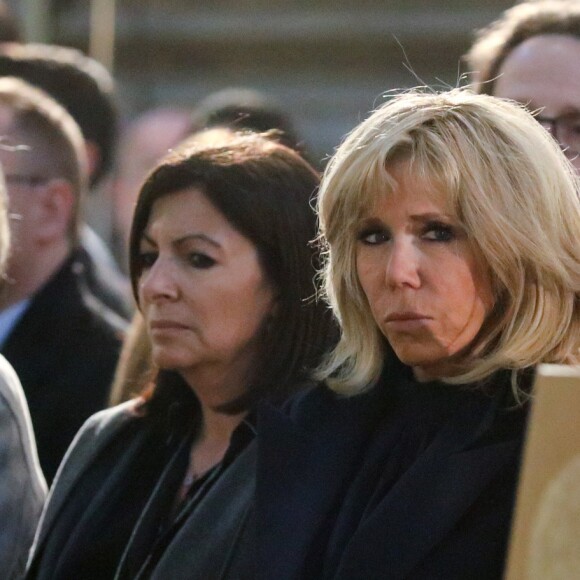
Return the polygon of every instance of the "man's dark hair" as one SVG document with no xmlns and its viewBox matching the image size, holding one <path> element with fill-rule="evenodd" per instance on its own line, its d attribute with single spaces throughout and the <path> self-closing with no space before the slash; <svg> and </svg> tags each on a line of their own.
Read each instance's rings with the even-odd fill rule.
<svg viewBox="0 0 580 580">
<path fill-rule="evenodd" d="M 114 98 L 114 83 L 112 77 L 103 65 L 73 48 L 52 45 L 7 43 L 0 45 L 0 76 L 13 76 L 21 78 L 45 91 L 64 107 L 79 125 L 85 139 L 93 143 L 98 147 L 99 159 L 91 178 L 90 185 L 94 187 L 112 168 L 114 160 L 118 126 L 118 115 Z"/>
<path fill-rule="evenodd" d="M 261 133 L 273 130 L 277 131 L 277 140 L 281 143 L 300 152 L 302 146 L 299 141 L 294 128 L 289 118 L 273 100 L 257 90 L 245 88 L 229 88 L 211 94 L 201 101 L 195 108 L 192 115 L 192 133 L 205 129 L 218 126 L 228 127 L 236 131 L 248 130 Z"/>
</svg>

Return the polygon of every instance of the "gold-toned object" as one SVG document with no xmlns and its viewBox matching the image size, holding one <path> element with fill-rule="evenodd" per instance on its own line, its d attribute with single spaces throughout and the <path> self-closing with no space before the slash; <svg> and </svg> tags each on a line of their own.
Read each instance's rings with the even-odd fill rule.
<svg viewBox="0 0 580 580">
<path fill-rule="evenodd" d="M 508 561 L 506 580 L 577 580 L 580 576 L 580 368 L 556 365 L 540 365 L 534 389 L 534 397 L 527 437 Z"/>
</svg>

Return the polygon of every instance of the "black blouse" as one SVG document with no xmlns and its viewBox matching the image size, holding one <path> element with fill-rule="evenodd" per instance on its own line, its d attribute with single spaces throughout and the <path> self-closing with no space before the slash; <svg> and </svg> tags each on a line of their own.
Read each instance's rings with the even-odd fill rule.
<svg viewBox="0 0 580 580">
<path fill-rule="evenodd" d="M 493 379 L 493 396 L 469 385 L 464 386 L 448 385 L 436 381 L 421 383 L 414 379 L 410 369 L 405 369 L 396 384 L 389 384 L 390 396 L 387 412 L 376 428 L 362 457 L 354 479 L 343 497 L 338 515 L 328 522 L 329 535 L 325 553 L 323 571 L 317 556 L 309 565 L 309 569 L 320 578 L 333 578 L 344 550 L 360 525 L 373 513 L 378 504 L 388 497 L 390 490 L 426 451 L 439 432 L 453 416 L 459 406 L 474 404 L 486 399 L 489 403 L 491 428 L 486 437 L 504 437 L 506 431 L 521 432 L 524 414 L 517 412 L 515 422 L 511 411 L 515 408 L 508 373 L 499 373 Z"/>
</svg>

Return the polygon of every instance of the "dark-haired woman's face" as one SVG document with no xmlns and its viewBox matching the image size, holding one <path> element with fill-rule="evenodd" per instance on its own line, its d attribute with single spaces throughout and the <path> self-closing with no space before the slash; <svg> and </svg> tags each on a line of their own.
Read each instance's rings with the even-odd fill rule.
<svg viewBox="0 0 580 580">
<path fill-rule="evenodd" d="M 199 377 L 227 377 L 232 386 L 243 379 L 251 369 L 258 351 L 259 336 L 266 318 L 271 314 L 275 301 L 274 292 L 262 269 L 255 245 L 235 229 L 198 188 L 189 188 L 161 198 L 155 202 L 141 241 L 140 258 L 139 302 L 151 339 L 154 362 L 161 368 L 175 369 L 192 382 L 199 381 Z"/>
</svg>

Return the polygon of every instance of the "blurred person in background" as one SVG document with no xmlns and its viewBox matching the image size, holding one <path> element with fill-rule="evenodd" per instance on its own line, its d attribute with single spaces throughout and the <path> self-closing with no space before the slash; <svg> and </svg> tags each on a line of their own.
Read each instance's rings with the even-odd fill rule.
<svg viewBox="0 0 580 580">
<path fill-rule="evenodd" d="M 109 189 L 116 152 L 118 134 L 118 115 L 115 94 L 114 79 L 103 65 L 79 51 L 69 47 L 29 43 L 0 43 L 0 76 L 16 76 L 45 91 L 66 109 L 79 126 L 84 137 L 89 174 L 89 194 L 85 198 L 84 222 L 80 230 L 80 239 L 82 250 L 79 256 L 85 266 L 83 275 L 94 294 L 103 302 L 120 315 L 127 318 L 132 314 L 133 307 L 128 280 L 120 271 L 109 247 L 111 240 L 111 214 L 113 210 Z"/>
<path fill-rule="evenodd" d="M 13 242 L 5 282 L 0 293 L 0 350 L 14 367 L 24 387 L 36 435 L 41 464 L 47 480 L 51 481 L 62 458 L 75 433 L 89 416 L 105 406 L 126 323 L 92 294 L 86 282 L 79 244 L 79 225 L 82 221 L 82 200 L 88 185 L 87 162 L 82 134 L 71 116 L 45 93 L 19 79 L 6 77 L 0 79 L 0 134 L 2 138 L 0 157 L 6 180 Z"/>
<path fill-rule="evenodd" d="M 525 2 L 509 9 L 497 20 L 477 33 L 476 41 L 465 58 L 469 71 L 473 76 L 475 91 L 517 101 L 536 113 L 536 118 L 556 139 L 579 173 L 580 171 L 580 3 L 576 0 L 542 0 Z"/>
<path fill-rule="evenodd" d="M 124 272 L 128 272 L 128 242 L 134 209 L 139 190 L 148 174 L 168 151 L 188 136 L 192 125 L 191 112 L 184 108 L 165 106 L 161 106 L 146 111 L 133 118 L 121 131 L 117 161 L 111 190 L 112 194 L 113 224 L 113 246 L 117 260 Z"/>
<path fill-rule="evenodd" d="M 228 88 L 210 94 L 194 107 L 193 112 L 183 108 L 163 106 L 146 111 L 134 119 L 121 134 L 117 169 L 113 185 L 114 229 L 114 246 L 118 261 L 124 269 L 127 261 L 127 246 L 131 222 L 137 195 L 142 182 L 156 161 L 171 148 L 189 135 L 211 128 L 224 127 L 239 131 L 249 130 L 260 133 L 273 130 L 272 137 L 285 145 L 303 153 L 303 149 L 289 118 L 273 100 L 257 90 L 246 88 Z"/>
<path fill-rule="evenodd" d="M 94 416 L 83 428 L 62 467 L 41 521 L 27 577 L 36 579 L 179 578 L 243 578 L 252 551 L 241 550 L 253 528 L 251 507 L 256 473 L 255 410 L 262 401 L 277 404 L 311 382 L 310 370 L 318 365 L 334 333 L 328 310 L 313 298 L 318 249 L 311 244 L 317 225 L 310 203 L 318 185 L 318 173 L 294 151 L 263 136 L 220 130 L 218 139 L 188 139 L 159 162 L 141 188 L 134 217 L 130 245 L 131 281 L 151 341 L 153 362 L 160 369 L 153 386 L 139 398 Z"/>
<path fill-rule="evenodd" d="M 212 93 L 204 98 L 194 109 L 192 116 L 192 132 L 215 127 L 227 127 L 239 131 L 248 130 L 260 133 L 275 130 L 279 142 L 303 154 L 303 143 L 299 140 L 292 122 L 280 105 L 266 94 L 254 89 L 231 87 Z"/>
<path fill-rule="evenodd" d="M 46 494 L 46 484 L 39 464 L 31 421 L 23 389 L 13 368 L 4 357 L 0 354 L 0 523 L 0 570 L 4 579 L 20 578 L 24 570 L 28 553 L 42 508 Z M 10 235 L 7 206 L 7 199 L 3 176 L 0 174 L 0 293 L 5 280 L 5 268 L 9 250 Z"/>
</svg>

